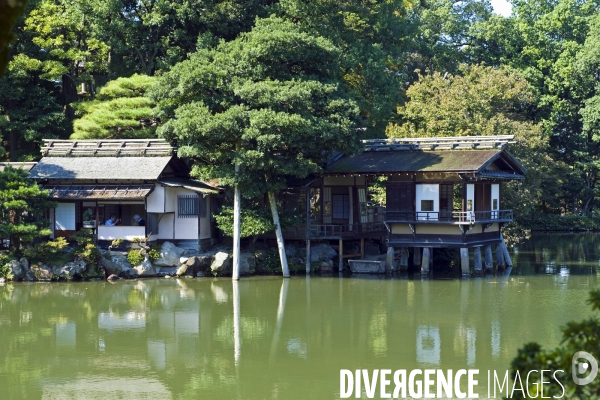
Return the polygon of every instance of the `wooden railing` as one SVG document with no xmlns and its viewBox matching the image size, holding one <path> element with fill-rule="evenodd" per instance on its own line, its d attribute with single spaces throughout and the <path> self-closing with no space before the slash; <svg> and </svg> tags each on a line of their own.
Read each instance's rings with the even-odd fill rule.
<svg viewBox="0 0 600 400">
<path fill-rule="evenodd" d="M 382 231 L 387 231 L 384 222 L 368 222 L 366 223 L 361 223 L 340 225 L 328 224 L 311 224 L 308 231 L 309 237 L 337 237 L 350 236 Z"/>
<path fill-rule="evenodd" d="M 450 211 L 430 212 L 420 211 L 422 212 L 399 211 L 386 211 L 385 222 L 405 222 L 409 223 L 430 222 L 449 224 L 468 224 L 481 223 L 504 222 L 509 222 L 513 220 L 513 210 L 497 210 L 493 211 Z"/>
</svg>

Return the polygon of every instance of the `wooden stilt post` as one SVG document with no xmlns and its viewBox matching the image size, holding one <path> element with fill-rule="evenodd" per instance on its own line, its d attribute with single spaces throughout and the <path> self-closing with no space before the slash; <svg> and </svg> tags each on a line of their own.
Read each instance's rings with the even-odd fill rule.
<svg viewBox="0 0 600 400">
<path fill-rule="evenodd" d="M 496 246 L 496 256 L 497 266 L 499 269 L 503 269 L 505 268 L 504 255 L 503 251 L 502 246 L 503 245 L 499 244 L 497 245 Z"/>
<path fill-rule="evenodd" d="M 503 250 L 503 253 L 506 265 L 509 267 L 512 267 L 513 265 L 506 245 L 504 239 L 502 235 L 501 234 L 502 243 L 501 241 L 501 246 Z"/>
<path fill-rule="evenodd" d="M 311 270 L 311 260 L 310 245 L 310 241 L 308 238 L 306 241 L 306 264 L 305 262 L 306 270 L 306 274 L 310 274 Z"/>
<path fill-rule="evenodd" d="M 468 248 L 461 248 L 460 250 L 461 266 L 462 275 L 465 276 L 470 276 L 469 255 Z"/>
<path fill-rule="evenodd" d="M 415 247 L 414 249 L 413 247 L 413 265 L 415 266 L 419 266 L 421 263 L 421 248 L 419 248 Z"/>
<path fill-rule="evenodd" d="M 387 249 L 386 258 L 386 262 L 385 266 L 386 272 L 392 272 L 394 269 L 394 248 L 392 247 L 388 247 Z"/>
<path fill-rule="evenodd" d="M 482 273 L 482 263 L 481 250 L 481 246 L 476 246 L 474 249 L 474 266 L 475 274 L 477 275 L 481 275 Z"/>
<path fill-rule="evenodd" d="M 339 242 L 339 265 L 338 263 L 339 272 L 342 272 L 343 268 L 343 241 L 340 237 Z"/>
<path fill-rule="evenodd" d="M 399 250 L 401 251 L 400 256 L 400 260 L 399 267 L 400 265 L 400 270 L 406 271 L 408 268 L 408 261 L 409 255 L 408 248 L 404 247 L 403 247 Z"/>
<path fill-rule="evenodd" d="M 430 249 L 428 248 L 423 248 L 422 256 L 421 261 L 421 274 L 424 275 L 428 275 L 430 270 L 429 268 L 430 266 Z"/>
<path fill-rule="evenodd" d="M 364 259 L 364 246 L 365 242 L 364 238 L 361 238 L 360 241 L 360 247 L 361 259 Z"/>
<path fill-rule="evenodd" d="M 486 245 L 484 250 L 485 254 L 484 256 L 485 258 L 485 270 L 488 271 L 492 269 L 493 267 L 493 261 L 492 250 L 491 245 Z"/>
</svg>

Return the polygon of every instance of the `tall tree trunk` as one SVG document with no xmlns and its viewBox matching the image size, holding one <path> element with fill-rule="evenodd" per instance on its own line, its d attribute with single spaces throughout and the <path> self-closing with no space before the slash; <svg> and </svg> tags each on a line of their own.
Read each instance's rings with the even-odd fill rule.
<svg viewBox="0 0 600 400">
<path fill-rule="evenodd" d="M 15 162 L 17 161 L 18 141 L 18 136 L 17 132 L 13 130 L 10 134 L 10 160 L 11 162 Z"/>
<path fill-rule="evenodd" d="M 240 189 L 237 183 L 234 190 L 234 218 L 233 241 L 233 263 L 232 280 L 239 280 L 240 253 L 240 226 L 241 204 L 241 194 Z M 236 162 L 235 167 L 236 176 L 239 172 L 239 162 Z M 239 145 L 237 145 L 235 150 L 239 150 Z"/>
<path fill-rule="evenodd" d="M 283 274 L 284 278 L 289 278 L 290 276 L 287 260 L 282 232 L 279 219 L 275 197 L 274 193 L 272 191 L 268 191 L 268 196 L 272 214 L 273 220 L 275 227 L 277 242 Z"/>
</svg>

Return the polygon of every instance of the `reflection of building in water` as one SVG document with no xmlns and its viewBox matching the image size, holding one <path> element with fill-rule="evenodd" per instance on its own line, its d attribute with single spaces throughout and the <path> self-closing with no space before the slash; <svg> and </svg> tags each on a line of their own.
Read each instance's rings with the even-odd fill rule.
<svg viewBox="0 0 600 400">
<path fill-rule="evenodd" d="M 56 345 L 62 347 L 74 347 L 76 344 L 76 323 L 72 321 L 66 322 L 56 322 Z"/>
<path fill-rule="evenodd" d="M 420 363 L 439 365 L 441 360 L 441 341 L 438 327 L 430 326 L 419 326 L 417 329 L 416 350 L 417 354 L 417 362 Z"/>
<path fill-rule="evenodd" d="M 164 370 L 168 360 L 181 358 L 183 356 L 193 357 L 197 350 L 200 327 L 200 317 L 199 310 L 186 310 L 184 311 L 163 311 L 150 314 L 150 318 L 155 321 L 158 320 L 158 330 L 147 339 L 147 348 L 149 360 L 152 366 L 159 370 Z"/>
<path fill-rule="evenodd" d="M 146 317 L 145 313 L 134 312 L 132 311 L 121 315 L 110 312 L 106 313 L 99 313 L 98 318 L 98 327 L 101 329 L 105 329 L 108 331 L 119 330 L 142 329 L 146 327 Z"/>
</svg>

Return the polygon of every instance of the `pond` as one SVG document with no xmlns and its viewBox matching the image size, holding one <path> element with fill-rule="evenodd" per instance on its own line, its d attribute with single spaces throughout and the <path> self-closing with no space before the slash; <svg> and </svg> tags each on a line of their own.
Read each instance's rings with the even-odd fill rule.
<svg viewBox="0 0 600 400">
<path fill-rule="evenodd" d="M 531 341 L 554 347 L 561 341 L 560 327 L 570 320 L 578 320 L 593 314 L 586 304 L 588 292 L 598 286 L 599 234 L 538 234 L 511 252 L 516 267 L 508 274 L 468 279 L 423 279 L 405 276 L 390 278 L 372 276 L 356 277 L 261 277 L 245 278 L 236 283 L 227 278 L 122 280 L 117 282 L 23 283 L 0 285 L 0 386 L 3 398 L 36 399 L 66 398 L 249 399 L 332 399 L 340 397 L 340 370 L 372 369 L 480 369 L 478 392 L 485 398 L 487 369 L 504 373 L 521 345 Z"/>
</svg>

